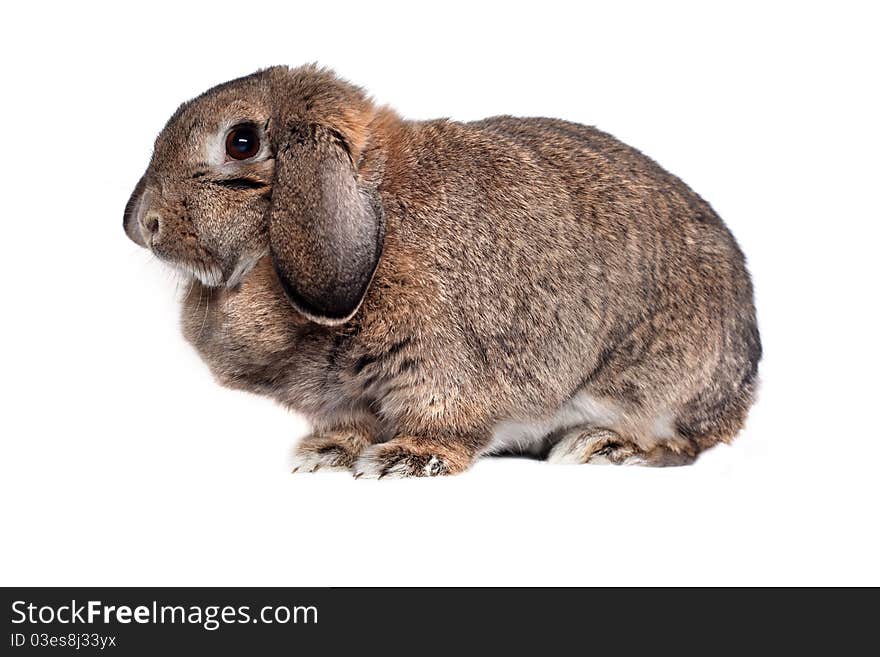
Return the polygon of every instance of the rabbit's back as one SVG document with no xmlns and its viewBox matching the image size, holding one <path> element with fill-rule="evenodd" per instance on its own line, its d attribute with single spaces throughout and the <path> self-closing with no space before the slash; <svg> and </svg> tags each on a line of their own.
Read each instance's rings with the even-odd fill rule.
<svg viewBox="0 0 880 657">
<path fill-rule="evenodd" d="M 430 310 L 415 302 L 416 313 L 432 314 L 431 326 L 420 333 L 443 358 L 435 366 L 469 374 L 457 377 L 456 389 L 473 398 L 486 397 L 486 416 L 497 422 L 552 415 L 560 409 L 611 404 L 633 431 L 649 435 L 661 425 L 665 433 L 713 434 L 709 441 L 736 431 L 707 426 L 702 418 L 729 407 L 737 428 L 750 402 L 759 351 L 750 280 L 739 247 L 711 207 L 683 183 L 636 150 L 595 129 L 558 120 L 498 117 L 467 124 L 442 121 L 415 125 L 406 183 L 394 190 L 388 205 L 390 242 L 388 263 L 415 258 Z M 401 189 L 421 192 L 410 198 Z M 379 267 L 379 280 L 388 268 Z"/>
</svg>

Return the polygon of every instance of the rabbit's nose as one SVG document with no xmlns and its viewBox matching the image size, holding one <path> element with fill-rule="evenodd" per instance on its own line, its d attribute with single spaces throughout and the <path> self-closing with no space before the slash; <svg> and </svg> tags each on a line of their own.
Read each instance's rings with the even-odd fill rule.
<svg viewBox="0 0 880 657">
<path fill-rule="evenodd" d="M 144 230 L 150 237 L 154 236 L 159 232 L 160 226 L 160 217 L 158 213 L 154 212 L 147 212 L 144 216 L 141 222 Z"/>
</svg>

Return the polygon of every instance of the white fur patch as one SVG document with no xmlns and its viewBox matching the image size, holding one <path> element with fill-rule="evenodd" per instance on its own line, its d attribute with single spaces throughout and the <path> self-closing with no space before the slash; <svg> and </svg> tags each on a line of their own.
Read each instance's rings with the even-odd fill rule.
<svg viewBox="0 0 880 657">
<path fill-rule="evenodd" d="M 174 262 L 163 260 L 165 262 L 186 275 L 196 277 L 205 287 L 216 287 L 221 283 L 223 276 L 221 269 L 215 265 L 203 266 Z"/>
<path fill-rule="evenodd" d="M 562 406 L 551 418 L 531 421 L 522 421 L 514 420 L 501 422 L 494 428 L 492 440 L 483 453 L 494 453 L 510 450 L 526 453 L 540 451 L 544 437 L 557 430 L 582 425 L 613 429 L 619 425 L 622 413 L 619 407 L 609 400 L 602 400 L 583 392 L 576 395 Z"/>
<path fill-rule="evenodd" d="M 658 415 L 654 421 L 651 430 L 653 437 L 658 440 L 666 440 L 675 438 L 677 434 L 674 425 L 674 418 L 671 413 L 666 412 Z"/>
<path fill-rule="evenodd" d="M 622 408 L 611 399 L 601 399 L 582 391 L 567 402 L 551 417 L 532 420 L 510 420 L 501 422 L 494 427 L 492 441 L 481 453 L 488 454 L 511 451 L 527 454 L 539 454 L 545 446 L 544 438 L 555 432 L 582 426 L 617 431 L 629 438 L 645 442 L 645 448 L 652 443 L 674 441 L 677 437 L 674 425 L 674 414 L 666 409 L 659 413 L 651 420 L 627 416 Z"/>
</svg>

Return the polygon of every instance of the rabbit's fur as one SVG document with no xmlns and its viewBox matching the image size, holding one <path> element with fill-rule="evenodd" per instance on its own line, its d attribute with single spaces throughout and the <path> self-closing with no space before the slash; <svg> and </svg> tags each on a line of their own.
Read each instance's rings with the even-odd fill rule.
<svg viewBox="0 0 880 657">
<path fill-rule="evenodd" d="M 475 122 L 405 121 L 329 71 L 312 67 L 276 67 L 224 84 L 181 106 L 157 140 L 152 160 L 126 209 L 125 228 L 130 237 L 196 278 L 183 303 L 183 332 L 223 384 L 269 396 L 309 417 L 315 430 L 295 451 L 298 469 L 347 468 L 362 476 L 414 476 L 459 473 L 486 452 L 528 453 L 556 462 L 684 464 L 715 443 L 731 440 L 741 428 L 753 398 L 761 350 L 750 280 L 740 248 L 710 205 L 644 155 L 596 129 L 554 119 L 498 117 Z M 224 161 L 223 140 L 228 128 L 243 121 L 257 126 L 264 139 L 254 161 Z M 152 219 L 160 227 L 152 238 L 144 225 Z"/>
</svg>

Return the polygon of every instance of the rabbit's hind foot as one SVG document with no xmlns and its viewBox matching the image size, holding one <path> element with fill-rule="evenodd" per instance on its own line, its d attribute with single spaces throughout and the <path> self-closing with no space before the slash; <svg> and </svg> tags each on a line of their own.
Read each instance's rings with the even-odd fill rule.
<svg viewBox="0 0 880 657">
<path fill-rule="evenodd" d="M 696 453 L 667 445 L 658 444 L 646 451 L 634 441 L 626 438 L 611 430 L 600 428 L 578 428 L 564 435 L 551 449 L 546 458 L 548 462 L 556 464 L 604 464 L 627 465 L 668 466 L 688 465 L 696 459 Z"/>
</svg>

